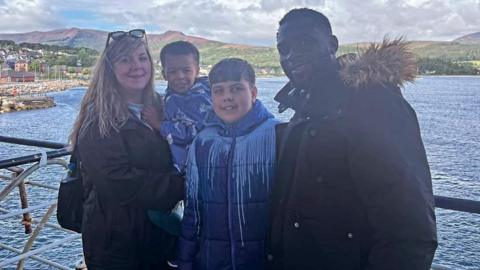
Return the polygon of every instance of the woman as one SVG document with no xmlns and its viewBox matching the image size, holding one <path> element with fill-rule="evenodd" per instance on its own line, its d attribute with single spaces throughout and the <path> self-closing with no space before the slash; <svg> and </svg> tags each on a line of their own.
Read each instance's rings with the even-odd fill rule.
<svg viewBox="0 0 480 270">
<path fill-rule="evenodd" d="M 154 104 L 161 112 L 161 100 L 156 97 L 153 87 L 153 63 L 146 43 L 145 30 L 136 29 L 128 32 L 118 31 L 109 34 L 106 46 L 95 68 L 92 80 L 83 99 L 70 139 L 80 160 L 80 169 L 83 177 L 85 197 L 82 226 L 83 249 L 88 269 L 168 269 L 166 261 L 172 254 L 175 244 L 175 238 L 152 224 L 146 214 L 146 209 L 169 210 L 183 197 L 184 185 L 183 179 L 175 174 L 167 142 L 139 117 L 144 104 Z"/>
</svg>

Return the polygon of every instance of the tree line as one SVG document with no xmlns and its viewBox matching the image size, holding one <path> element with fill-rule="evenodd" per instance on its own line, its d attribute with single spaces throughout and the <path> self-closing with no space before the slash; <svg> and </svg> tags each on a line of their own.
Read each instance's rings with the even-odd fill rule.
<svg viewBox="0 0 480 270">
<path fill-rule="evenodd" d="M 52 45 L 35 43 L 23 43 L 17 44 L 10 40 L 0 40 L 0 49 L 17 52 L 27 49 L 31 50 L 30 57 L 30 70 L 40 70 L 41 63 L 47 63 L 49 66 L 62 65 L 69 67 L 79 67 L 89 68 L 93 66 L 99 55 L 98 51 L 84 47 L 76 48 L 65 46 Z M 241 54 L 241 56 L 251 62 L 260 74 L 258 75 L 270 75 L 277 76 L 283 74 L 278 61 L 278 54 L 274 48 L 265 48 L 267 47 L 251 51 L 247 49 L 234 50 L 230 49 L 220 50 L 211 50 L 205 49 L 201 51 L 202 55 L 202 64 L 209 66 L 222 58 L 232 55 L 236 55 Z M 471 55 L 466 51 L 462 58 L 454 57 L 432 57 L 418 56 L 417 61 L 419 75 L 480 75 L 480 65 L 474 65 L 471 60 L 479 60 L 478 55 Z"/>
<path fill-rule="evenodd" d="M 46 63 L 50 66 L 63 65 L 71 67 L 75 67 L 79 65 L 82 67 L 89 67 L 93 66 L 99 54 L 98 51 L 88 48 L 80 47 L 82 48 L 74 48 L 66 46 L 51 45 L 35 43 L 21 43 L 17 44 L 13 41 L 9 40 L 0 40 L 0 49 L 4 49 L 10 53 L 15 52 L 19 57 L 21 50 L 27 56 L 27 60 L 31 61 L 31 69 L 39 68 L 42 63 Z M 25 52 L 26 49 L 29 52 Z"/>
<path fill-rule="evenodd" d="M 471 62 L 467 61 L 457 61 L 449 59 L 435 58 L 418 58 L 417 61 L 418 73 L 422 75 L 480 75 L 480 68 L 476 66 Z"/>
</svg>

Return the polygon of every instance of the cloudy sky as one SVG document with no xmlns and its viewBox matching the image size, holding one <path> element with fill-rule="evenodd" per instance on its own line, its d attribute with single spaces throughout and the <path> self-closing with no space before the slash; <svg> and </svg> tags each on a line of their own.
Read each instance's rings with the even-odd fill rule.
<svg viewBox="0 0 480 270">
<path fill-rule="evenodd" d="M 480 31 L 480 0 L 256 0 L 140 0 L 119 0 L 111 1 L 89 0 L 0 0 L 0 33 L 15 33 L 33 31 L 42 31 L 72 27 L 99 29 L 108 31 L 121 29 L 144 28 L 151 33 L 162 33 L 168 30 L 177 30 L 188 34 L 228 42 L 259 45 L 273 46 L 275 42 L 275 34 L 279 20 L 290 8 L 307 6 L 321 11 L 331 19 L 334 31 L 342 44 L 363 41 L 378 41 L 386 34 L 393 36 L 404 35 L 411 40 L 451 40 L 463 35 Z"/>
</svg>

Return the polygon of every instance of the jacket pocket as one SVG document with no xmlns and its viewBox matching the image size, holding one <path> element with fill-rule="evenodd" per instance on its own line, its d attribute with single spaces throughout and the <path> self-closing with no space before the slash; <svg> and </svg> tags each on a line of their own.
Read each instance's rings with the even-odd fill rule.
<svg viewBox="0 0 480 270">
<path fill-rule="evenodd" d="M 312 240 L 312 247 L 318 248 L 318 257 L 314 260 L 318 260 L 318 263 L 325 267 L 321 269 L 352 270 L 361 269 L 361 256 L 360 235 L 344 226 L 337 228 L 326 227 L 322 225 L 323 222 L 319 220 L 303 218 L 304 219 L 300 219 L 305 232 Z"/>
</svg>

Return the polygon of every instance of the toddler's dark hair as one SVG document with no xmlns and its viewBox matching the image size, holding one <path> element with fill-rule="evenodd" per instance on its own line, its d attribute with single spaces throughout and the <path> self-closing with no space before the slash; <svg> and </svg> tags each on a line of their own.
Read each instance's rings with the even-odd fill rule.
<svg viewBox="0 0 480 270">
<path fill-rule="evenodd" d="M 165 61 L 166 55 L 185 55 L 192 54 L 198 66 L 199 62 L 199 52 L 197 48 L 191 43 L 187 41 L 176 41 L 168 44 L 163 47 L 160 52 L 160 60 L 162 67 L 165 67 Z"/>
</svg>

